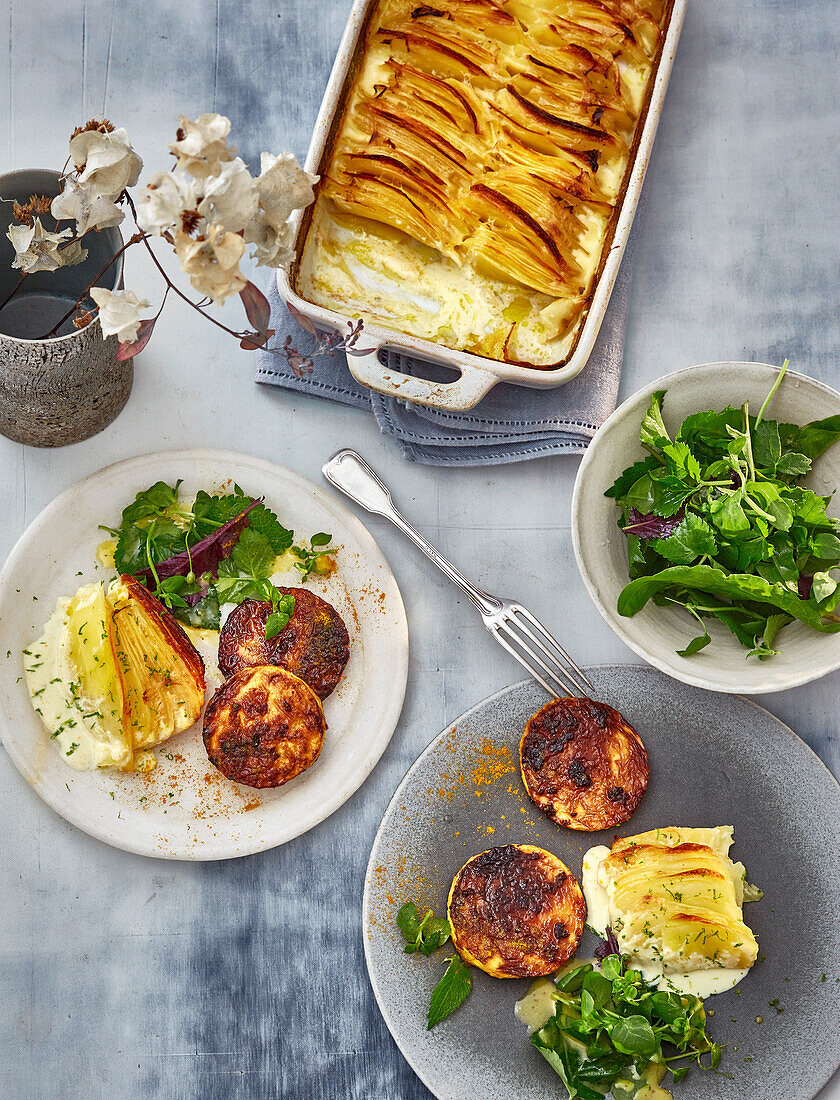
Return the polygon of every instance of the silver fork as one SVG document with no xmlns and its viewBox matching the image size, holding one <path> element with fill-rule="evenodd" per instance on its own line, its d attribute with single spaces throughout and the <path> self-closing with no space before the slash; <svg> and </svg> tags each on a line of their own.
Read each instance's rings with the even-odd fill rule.
<svg viewBox="0 0 840 1100">
<path fill-rule="evenodd" d="M 485 627 L 504 648 L 554 697 L 562 695 L 588 697 L 595 690 L 590 681 L 561 645 L 527 609 L 517 602 L 494 596 L 473 585 L 426 540 L 397 510 L 387 487 L 358 453 L 350 449 L 342 449 L 332 456 L 323 467 L 323 473 L 329 482 L 366 510 L 384 516 L 392 522 L 452 581 L 464 592 L 478 609 Z"/>
</svg>

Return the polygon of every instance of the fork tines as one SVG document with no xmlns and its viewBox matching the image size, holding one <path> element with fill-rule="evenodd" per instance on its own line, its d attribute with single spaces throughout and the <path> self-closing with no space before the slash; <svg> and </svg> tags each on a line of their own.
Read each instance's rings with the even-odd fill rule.
<svg viewBox="0 0 840 1100">
<path fill-rule="evenodd" d="M 563 695 L 589 697 L 595 689 L 587 677 L 558 642 L 529 611 L 520 604 L 511 603 L 504 606 L 499 614 L 486 624 L 497 640 L 551 695 L 559 697 Z"/>
</svg>

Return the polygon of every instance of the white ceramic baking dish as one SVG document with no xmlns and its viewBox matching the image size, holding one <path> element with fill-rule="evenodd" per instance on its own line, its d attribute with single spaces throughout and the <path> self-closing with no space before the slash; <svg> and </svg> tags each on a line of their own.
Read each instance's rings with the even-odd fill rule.
<svg viewBox="0 0 840 1100">
<path fill-rule="evenodd" d="M 664 100 L 688 0 L 672 0 L 660 53 L 636 133 L 617 208 L 606 238 L 589 310 L 581 326 L 569 357 L 556 367 L 540 369 L 515 365 L 454 349 L 365 321 L 363 343 L 372 349 L 364 354 L 348 356 L 348 368 L 358 381 L 377 392 L 439 409 L 461 411 L 471 409 L 500 381 L 535 388 L 553 388 L 568 382 L 583 369 L 592 350 L 610 298 L 635 213 Z M 305 164 L 308 171 L 320 175 L 328 163 L 332 144 L 364 45 L 365 31 L 377 0 L 355 0 L 320 108 Z M 296 214 L 295 257 L 288 271 L 278 270 L 278 286 L 281 296 L 321 329 L 346 333 L 348 316 L 307 301 L 296 292 L 297 272 L 312 214 L 312 207 Z M 459 371 L 459 378 L 450 382 L 437 382 L 405 374 L 385 364 L 380 357 L 385 349 Z"/>
</svg>

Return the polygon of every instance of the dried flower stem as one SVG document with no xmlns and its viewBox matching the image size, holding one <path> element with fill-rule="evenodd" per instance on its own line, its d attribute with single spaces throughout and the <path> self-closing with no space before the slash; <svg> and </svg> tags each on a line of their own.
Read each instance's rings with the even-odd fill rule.
<svg viewBox="0 0 840 1100">
<path fill-rule="evenodd" d="M 22 271 L 17 282 L 13 288 L 5 298 L 0 303 L 0 310 L 2 310 L 17 293 L 28 273 Z"/>
<path fill-rule="evenodd" d="M 38 339 L 45 340 L 53 336 L 64 322 L 70 318 L 88 295 L 90 290 L 121 255 L 125 252 L 128 247 L 142 239 L 144 235 L 139 231 L 122 245 L 100 271 L 89 283 L 70 309 L 66 312 L 47 334 Z"/>
<path fill-rule="evenodd" d="M 235 331 L 207 313 L 175 285 L 166 273 L 154 252 L 145 234 L 142 234 L 142 240 L 148 253 L 164 280 L 168 290 L 172 290 L 185 302 L 207 319 L 227 333 L 239 339 L 243 337 L 244 333 Z M 125 196 L 136 225 L 137 223 L 137 212 L 131 196 L 125 191 Z"/>
</svg>

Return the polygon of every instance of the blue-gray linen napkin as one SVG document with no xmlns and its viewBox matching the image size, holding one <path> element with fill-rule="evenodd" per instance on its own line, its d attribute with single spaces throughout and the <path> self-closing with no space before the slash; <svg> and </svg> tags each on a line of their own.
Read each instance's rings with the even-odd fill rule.
<svg viewBox="0 0 840 1100">
<path fill-rule="evenodd" d="M 262 351 L 255 381 L 321 397 L 372 411 L 383 433 L 395 437 L 407 459 L 431 466 L 481 466 L 521 461 L 546 455 L 582 453 L 598 427 L 615 408 L 622 360 L 630 284 L 639 220 L 637 216 L 599 335 L 587 364 L 576 378 L 555 389 L 539 390 L 500 383 L 472 410 L 458 413 L 432 409 L 378 394 L 359 384 L 349 372 L 344 352 L 314 355 L 314 370 L 298 379 L 282 352 Z M 273 279 L 269 293 L 272 313 L 271 326 L 277 331 L 268 348 L 282 348 L 288 333 L 292 344 L 302 355 L 312 355 L 316 339 L 292 321 Z M 387 352 L 390 368 L 423 375 L 429 367 L 414 364 L 393 352 Z"/>
</svg>

